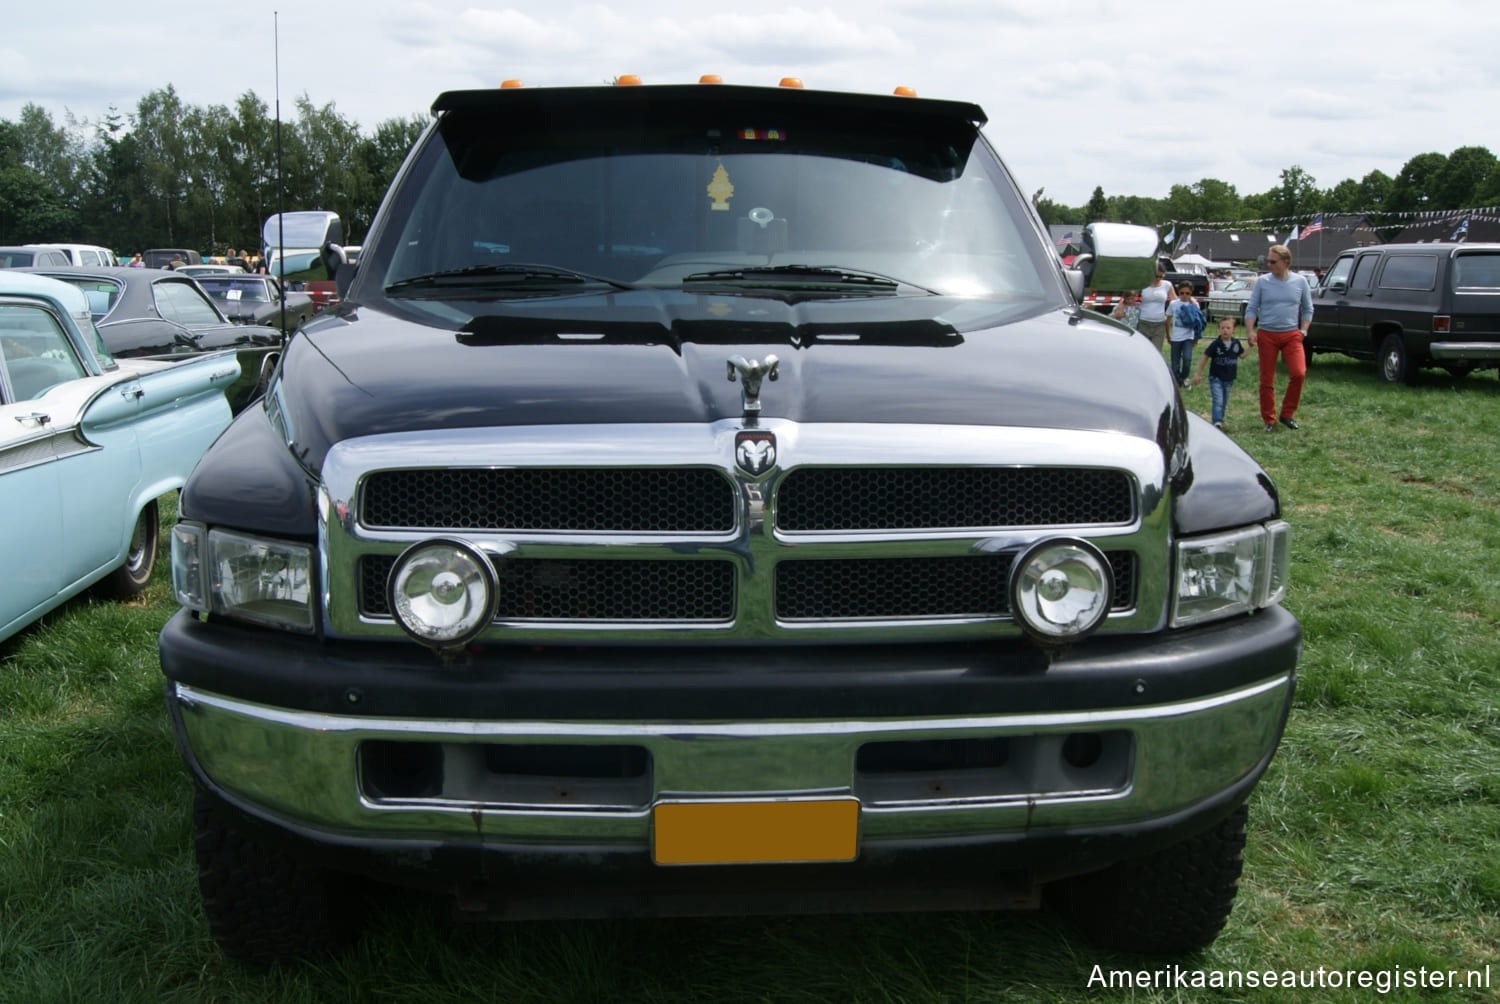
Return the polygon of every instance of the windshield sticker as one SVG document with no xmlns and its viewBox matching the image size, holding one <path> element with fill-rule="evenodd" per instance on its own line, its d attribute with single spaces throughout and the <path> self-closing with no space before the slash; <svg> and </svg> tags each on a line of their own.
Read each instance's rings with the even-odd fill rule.
<svg viewBox="0 0 1500 1004">
<path fill-rule="evenodd" d="M 242 291 L 237 288 L 230 288 L 225 293 L 226 298 L 231 301 L 239 301 L 242 297 Z"/>
<path fill-rule="evenodd" d="M 720 161 L 707 188 L 707 193 L 712 200 L 710 208 L 713 211 L 729 211 L 730 207 L 728 200 L 734 195 L 734 186 L 731 182 L 727 171 Z"/>
<path fill-rule="evenodd" d="M 746 128 L 741 131 L 741 138 L 747 140 L 783 141 L 786 137 L 784 131 L 779 129 L 762 129 Z"/>
</svg>

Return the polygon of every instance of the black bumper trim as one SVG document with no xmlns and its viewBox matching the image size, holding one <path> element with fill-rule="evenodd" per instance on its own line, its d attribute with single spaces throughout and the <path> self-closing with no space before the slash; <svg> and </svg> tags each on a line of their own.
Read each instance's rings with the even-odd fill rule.
<svg viewBox="0 0 1500 1004">
<path fill-rule="evenodd" d="M 406 643 L 327 642 L 227 623 L 200 621 L 184 610 L 170 619 L 158 639 L 161 664 L 167 679 L 246 701 L 309 712 L 415 719 L 580 720 L 912 718 L 1140 707 L 1204 697 L 1294 672 L 1300 650 L 1300 626 L 1291 614 L 1278 607 L 1198 628 L 1139 636 L 1097 637 L 1050 657 L 1024 641 L 950 644 L 706 648 L 665 642 L 655 648 L 486 648 L 445 665 L 425 649 Z"/>
</svg>

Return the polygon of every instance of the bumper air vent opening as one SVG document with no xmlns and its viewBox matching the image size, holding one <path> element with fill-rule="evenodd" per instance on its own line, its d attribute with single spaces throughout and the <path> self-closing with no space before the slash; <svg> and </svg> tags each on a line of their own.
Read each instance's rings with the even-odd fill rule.
<svg viewBox="0 0 1500 1004">
<path fill-rule="evenodd" d="M 1129 784 L 1133 761 L 1133 737 L 1127 730 L 980 737 L 958 740 L 918 740 L 866 743 L 856 754 L 854 791 L 865 805 L 892 805 L 955 801 L 1005 801 L 1099 796 L 1123 790 Z"/>
<path fill-rule="evenodd" d="M 653 792 L 652 763 L 648 749 L 633 745 L 467 743 L 375 740 L 362 742 L 359 749 L 360 782 L 365 796 L 378 803 L 463 803 L 499 809 L 576 809 L 584 811 L 639 809 L 649 804 Z"/>
</svg>

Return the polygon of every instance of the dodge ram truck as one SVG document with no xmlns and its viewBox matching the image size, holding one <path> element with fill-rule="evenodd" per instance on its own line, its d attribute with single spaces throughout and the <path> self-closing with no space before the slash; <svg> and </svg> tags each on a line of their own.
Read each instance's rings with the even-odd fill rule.
<svg viewBox="0 0 1500 1004">
<path fill-rule="evenodd" d="M 206 921 L 224 953 L 260 962 L 335 948 L 352 936 L 361 885 L 392 882 L 445 895 L 465 915 L 499 918 L 1054 907 L 1100 944 L 1139 952 L 1184 952 L 1212 941 L 1227 921 L 1240 873 L 1249 795 L 1271 760 L 1287 718 L 1301 645 L 1298 621 L 1285 610 L 1289 532 L 1273 482 L 1236 444 L 1189 411 L 1150 341 L 1079 303 L 1086 289 L 1144 287 L 1156 262 L 1152 230 L 1096 223 L 1070 269 L 984 134 L 984 111 L 965 101 L 706 83 L 453 91 L 436 98 L 432 121 L 396 175 L 352 268 L 335 242 L 323 248 L 342 298 L 291 338 L 262 401 L 239 414 L 186 483 L 170 545 L 176 612 L 158 639 L 167 710 L 195 789 L 195 842 Z"/>
</svg>

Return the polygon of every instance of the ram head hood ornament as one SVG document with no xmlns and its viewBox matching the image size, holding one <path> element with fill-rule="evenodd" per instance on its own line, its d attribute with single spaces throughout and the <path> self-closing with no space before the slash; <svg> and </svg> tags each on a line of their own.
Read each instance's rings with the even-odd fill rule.
<svg viewBox="0 0 1500 1004">
<path fill-rule="evenodd" d="M 741 384 L 744 416 L 748 419 L 754 419 L 761 410 L 760 394 L 762 382 L 765 378 L 775 382 L 778 377 L 777 368 L 779 359 L 774 355 L 768 355 L 764 361 L 749 360 L 737 355 L 727 359 L 727 378 L 731 382 L 738 380 Z"/>
</svg>

